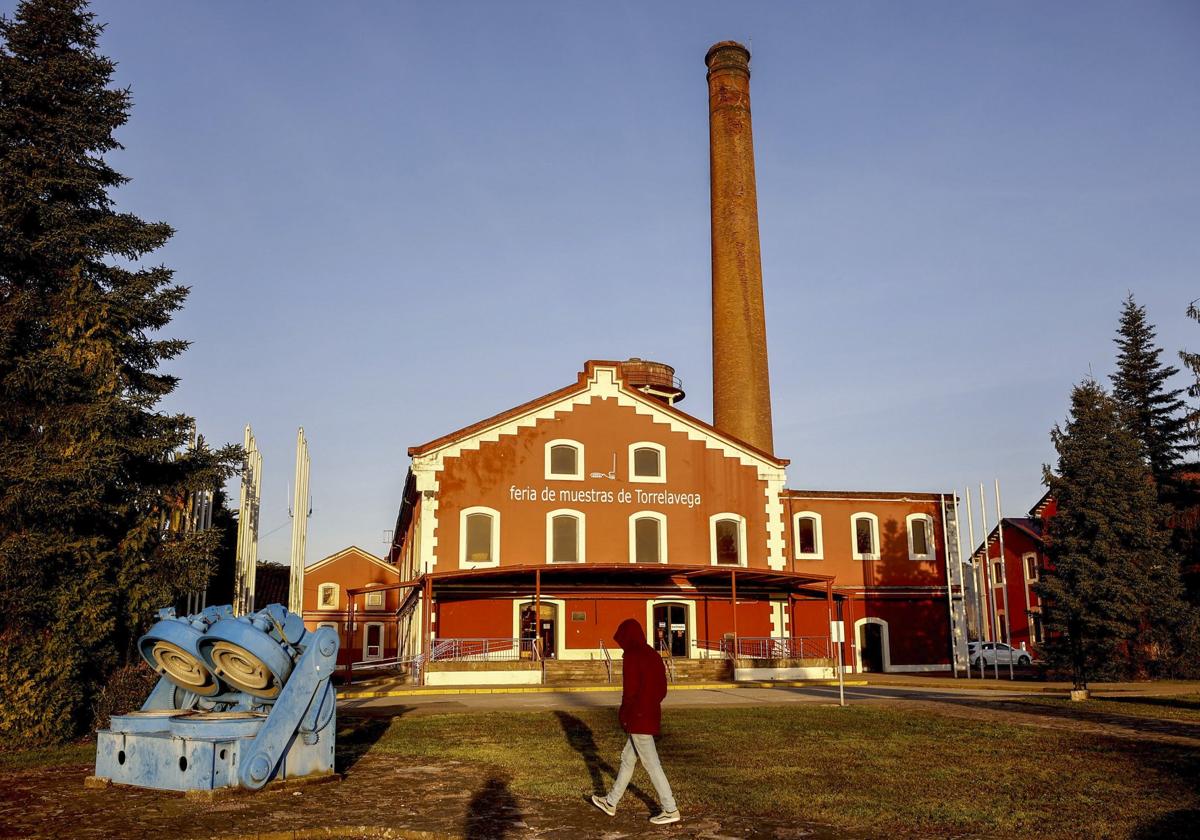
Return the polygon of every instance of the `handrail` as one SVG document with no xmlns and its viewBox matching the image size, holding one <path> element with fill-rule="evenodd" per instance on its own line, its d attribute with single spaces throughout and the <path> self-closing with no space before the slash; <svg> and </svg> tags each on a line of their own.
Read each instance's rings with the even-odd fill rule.
<svg viewBox="0 0 1200 840">
<path fill-rule="evenodd" d="M 658 651 L 664 661 L 669 681 L 674 684 L 675 676 L 673 661 L 673 654 L 665 639 L 660 641 Z"/>
<path fill-rule="evenodd" d="M 722 658 L 739 659 L 833 659 L 829 636 L 802 636 L 785 638 L 765 637 L 740 637 L 735 640 L 730 638 L 718 640 L 699 640 L 696 644 L 698 649 L 704 653 L 718 653 Z"/>
<path fill-rule="evenodd" d="M 611 684 L 613 675 L 613 664 L 611 656 L 605 644 L 604 640 L 600 640 L 599 645 L 604 658 L 606 669 L 606 682 Z"/>
</svg>

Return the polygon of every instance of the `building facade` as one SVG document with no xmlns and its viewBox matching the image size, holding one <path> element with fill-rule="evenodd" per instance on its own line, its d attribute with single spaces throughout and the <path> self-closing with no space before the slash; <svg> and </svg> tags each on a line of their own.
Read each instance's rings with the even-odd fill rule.
<svg viewBox="0 0 1200 840">
<path fill-rule="evenodd" d="M 542 657 L 559 660 L 618 658 L 610 638 L 621 620 L 637 617 L 647 629 L 648 642 L 676 658 L 706 658 L 732 652 L 740 659 L 789 661 L 776 669 L 787 676 L 826 673 L 831 662 L 830 621 L 840 613 L 847 630 L 844 664 L 853 671 L 949 668 L 949 636 L 942 496 L 925 493 L 857 493 L 785 489 L 787 461 L 760 451 L 679 410 L 682 392 L 668 367 L 633 359 L 626 362 L 589 361 L 572 385 L 411 450 L 412 464 L 390 554 L 406 594 L 401 603 L 402 651 L 409 658 L 427 656 L 440 642 L 537 644 Z M 818 672 L 799 662 L 824 661 Z"/>
<path fill-rule="evenodd" d="M 338 668 L 348 671 L 351 663 L 384 661 L 397 657 L 399 645 L 399 625 L 397 614 L 402 592 L 393 586 L 400 580 L 394 565 L 355 546 L 351 546 L 306 567 L 303 578 L 302 613 L 307 630 L 328 626 L 337 631 L 339 638 Z"/>
<path fill-rule="evenodd" d="M 1027 649 L 1035 659 L 1044 638 L 1041 617 L 1042 607 L 1036 586 L 1046 568 L 1046 557 L 1043 536 L 1044 523 L 1056 513 L 1056 501 L 1047 493 L 1033 506 L 1025 517 L 1005 518 L 988 534 L 986 539 L 974 552 L 971 559 L 976 576 L 976 603 L 972 607 L 978 619 L 982 640 L 1010 643 L 1013 647 Z"/>
</svg>

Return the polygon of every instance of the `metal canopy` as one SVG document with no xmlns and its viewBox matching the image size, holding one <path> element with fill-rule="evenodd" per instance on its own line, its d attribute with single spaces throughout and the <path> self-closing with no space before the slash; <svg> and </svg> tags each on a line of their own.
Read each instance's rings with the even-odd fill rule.
<svg viewBox="0 0 1200 840">
<path fill-rule="evenodd" d="M 741 584 L 760 585 L 798 592 L 826 591 L 834 576 L 737 566 L 704 566 L 620 563 L 610 564 L 564 564 L 502 566 L 479 569 L 458 569 L 424 574 L 415 579 L 392 584 L 347 589 L 347 595 L 422 587 L 427 580 L 433 585 L 474 582 L 503 582 L 506 578 L 523 581 L 528 577 L 539 574 L 546 578 L 583 578 L 601 576 L 629 579 L 644 583 L 656 578 L 665 583 L 682 579 L 690 583 L 722 584 L 735 574 Z"/>
</svg>

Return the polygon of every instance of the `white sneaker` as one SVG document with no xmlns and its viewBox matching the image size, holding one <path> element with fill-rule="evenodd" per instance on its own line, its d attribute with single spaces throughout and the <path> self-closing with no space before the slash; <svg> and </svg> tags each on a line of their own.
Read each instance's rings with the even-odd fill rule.
<svg viewBox="0 0 1200 840">
<path fill-rule="evenodd" d="M 674 823 L 680 821 L 681 817 L 679 810 L 677 809 L 672 811 L 665 811 L 655 816 L 649 818 L 650 823 L 658 825 L 664 825 Z"/>
<path fill-rule="evenodd" d="M 611 805 L 606 799 L 594 794 L 591 797 L 591 801 L 593 805 L 611 817 L 615 816 L 616 810 L 615 806 Z"/>
</svg>

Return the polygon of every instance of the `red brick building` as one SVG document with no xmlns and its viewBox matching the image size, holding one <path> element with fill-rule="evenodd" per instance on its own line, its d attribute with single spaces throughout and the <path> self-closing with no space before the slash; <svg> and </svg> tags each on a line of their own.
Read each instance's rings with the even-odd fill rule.
<svg viewBox="0 0 1200 840">
<path fill-rule="evenodd" d="M 519 644 L 537 639 L 547 660 L 594 660 L 613 655 L 611 635 L 624 618 L 638 618 L 647 628 L 649 641 L 684 659 L 718 656 L 736 637 L 740 659 L 793 661 L 775 669 L 788 676 L 827 673 L 829 668 L 796 662 L 829 658 L 829 621 L 840 605 L 847 628 L 846 665 L 855 670 L 912 670 L 949 667 L 949 621 L 940 494 L 786 490 L 786 460 L 764 453 L 683 412 L 675 404 L 683 394 L 669 367 L 636 360 L 625 362 L 589 361 L 574 384 L 410 450 L 412 464 L 389 558 L 408 587 L 401 609 L 404 654 L 417 657 L 450 640 Z"/>
<path fill-rule="evenodd" d="M 641 620 L 650 642 L 681 663 L 712 658 L 734 662 L 735 676 L 812 676 L 832 673 L 830 619 L 841 613 L 847 627 L 844 663 L 854 669 L 896 670 L 950 667 L 950 623 L 942 495 L 927 493 L 786 490 L 788 460 L 774 453 L 751 125 L 749 51 L 735 42 L 719 42 L 706 53 L 710 130 L 713 381 L 712 425 L 678 408 L 684 393 L 670 366 L 639 360 L 586 362 L 574 383 L 409 450 L 411 461 L 388 560 L 398 571 L 399 659 L 416 663 L 475 660 L 462 674 L 438 673 L 438 681 L 531 681 L 541 676 L 507 665 L 531 659 L 557 663 L 615 659 L 611 636 L 622 619 Z"/>
<path fill-rule="evenodd" d="M 1031 509 L 1026 517 L 1006 518 L 988 534 L 985 542 L 976 549 L 971 559 L 976 572 L 979 595 L 986 600 L 983 605 L 975 604 L 974 609 L 982 637 L 994 641 L 1009 641 L 1014 648 L 1026 648 L 1036 655 L 1044 637 L 1041 620 L 1041 603 L 1035 588 L 1045 568 L 1045 549 L 1042 535 L 1044 523 L 1056 513 L 1056 501 L 1046 493 Z M 1003 560 L 1001 556 L 1001 529 L 1003 533 Z"/>
<path fill-rule="evenodd" d="M 351 546 L 306 567 L 304 572 L 303 615 L 307 629 L 329 626 L 338 631 L 340 648 L 338 658 L 339 668 L 348 669 L 351 662 L 370 662 L 396 658 L 399 637 L 397 611 L 404 593 L 393 587 L 400 579 L 395 566 L 355 546 Z M 355 599 L 349 594 L 352 589 L 360 591 Z M 351 604 L 356 609 L 352 622 Z"/>
</svg>

